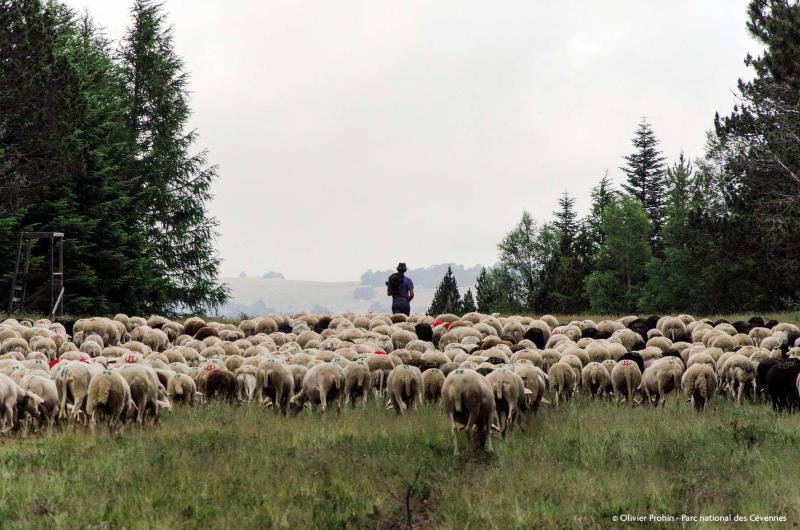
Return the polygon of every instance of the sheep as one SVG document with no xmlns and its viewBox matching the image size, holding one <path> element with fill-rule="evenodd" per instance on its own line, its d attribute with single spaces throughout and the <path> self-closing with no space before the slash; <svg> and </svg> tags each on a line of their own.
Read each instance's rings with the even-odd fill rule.
<svg viewBox="0 0 800 530">
<path fill-rule="evenodd" d="M 329 402 L 333 402 L 338 412 L 341 412 L 341 400 L 343 396 L 345 384 L 345 376 L 343 370 L 337 366 L 324 361 L 309 368 L 303 380 L 302 389 L 290 399 L 290 408 L 293 414 L 297 414 L 307 401 L 311 404 L 312 410 L 316 411 L 319 405 L 323 413 L 327 410 Z"/>
<path fill-rule="evenodd" d="M 174 373 L 167 382 L 167 397 L 171 403 L 185 403 L 189 405 L 193 405 L 198 395 L 197 389 L 195 381 L 187 373 Z"/>
<path fill-rule="evenodd" d="M 442 388 L 447 375 L 440 368 L 429 368 L 422 372 L 422 395 L 424 400 L 433 402 L 440 401 Z"/>
<path fill-rule="evenodd" d="M 257 380 L 258 366 L 251 364 L 244 364 L 235 370 L 234 374 L 237 380 L 237 397 L 239 401 L 252 401 L 256 394 Z"/>
<path fill-rule="evenodd" d="M 156 372 L 147 365 L 136 363 L 127 363 L 115 368 L 128 383 L 131 392 L 131 396 L 136 408 L 136 421 L 139 426 L 143 424 L 145 414 L 149 414 L 153 419 L 154 423 L 158 424 L 160 420 L 160 409 L 165 408 L 170 408 L 171 402 L 161 399 L 161 387 Z"/>
<path fill-rule="evenodd" d="M 498 417 L 499 426 L 503 435 L 512 430 L 518 416 L 521 408 L 526 408 L 525 394 L 532 392 L 526 389 L 521 377 L 512 370 L 507 368 L 500 368 L 485 376 L 492 387 L 495 397 L 495 406 Z"/>
<path fill-rule="evenodd" d="M 214 369 L 207 373 L 204 390 L 204 395 L 209 401 L 218 398 L 233 404 L 238 403 L 238 383 L 236 378 L 232 373 L 225 369 Z"/>
<path fill-rule="evenodd" d="M 47 376 L 34 373 L 30 373 L 21 379 L 20 386 L 23 390 L 32 392 L 42 398 L 43 402 L 42 414 L 40 418 L 42 424 L 54 425 L 58 419 L 59 406 L 58 391 L 54 380 Z"/>
<path fill-rule="evenodd" d="M 39 418 L 43 412 L 43 400 L 37 395 L 29 391 L 24 390 L 13 380 L 5 374 L 0 374 L 0 415 L 2 415 L 2 422 L 3 426 L 0 433 L 5 433 L 17 427 L 19 422 L 25 414 Z"/>
<path fill-rule="evenodd" d="M 604 366 L 597 362 L 590 362 L 583 368 L 581 378 L 583 386 L 590 394 L 594 398 L 602 398 L 610 387 L 610 375 Z"/>
<path fill-rule="evenodd" d="M 62 361 L 56 366 L 53 376 L 59 393 L 59 419 L 67 419 L 67 402 L 71 399 L 72 411 L 69 415 L 69 421 L 76 421 L 80 416 L 81 412 L 85 413 L 85 407 L 89 384 L 93 375 L 102 371 L 102 366 L 78 361 Z"/>
<path fill-rule="evenodd" d="M 306 366 L 297 364 L 289 364 L 287 367 L 291 373 L 293 377 L 293 383 L 292 396 L 298 392 L 302 389 L 302 385 L 303 379 L 307 371 L 308 370 Z"/>
<path fill-rule="evenodd" d="M 117 371 L 107 369 L 107 370 L 94 374 L 89 384 L 86 405 L 86 411 L 91 429 L 94 430 L 98 419 L 106 420 L 110 426 L 121 425 L 128 419 L 129 412 L 135 407 L 132 400 L 130 388 L 126 379 Z"/>
<path fill-rule="evenodd" d="M 491 431 L 497 415 L 494 395 L 490 384 L 484 377 L 472 370 L 459 368 L 450 373 L 447 377 L 442 389 L 442 406 L 450 422 L 454 448 L 454 455 L 459 456 L 458 430 L 463 429 L 475 449 L 492 452 L 491 437 Z M 566 368 L 571 374 L 571 369 Z"/>
<path fill-rule="evenodd" d="M 721 363 L 720 379 L 726 382 L 730 398 L 735 397 L 737 405 L 741 405 L 742 397 L 752 397 L 752 392 L 755 386 L 756 374 L 756 366 L 749 358 L 743 355 L 735 354 L 726 359 L 724 363 Z"/>
<path fill-rule="evenodd" d="M 696 411 L 700 412 L 704 411 L 707 405 L 713 398 L 716 393 L 717 385 L 717 377 L 712 366 L 702 363 L 697 363 L 687 368 L 682 377 L 681 383 L 685 395 L 689 397 Z"/>
<path fill-rule="evenodd" d="M 549 388 L 554 394 L 555 404 L 558 408 L 560 399 L 568 401 L 572 398 L 576 383 L 575 373 L 569 364 L 560 361 L 553 364 L 548 371 Z"/>
<path fill-rule="evenodd" d="M 397 414 L 405 412 L 412 408 L 416 409 L 422 387 L 421 371 L 416 367 L 408 365 L 399 365 L 390 372 L 387 381 L 387 388 L 391 405 Z"/>
<path fill-rule="evenodd" d="M 798 375 L 800 375 L 800 360 L 796 359 L 787 359 L 789 360 L 779 362 L 770 367 L 766 375 L 765 392 L 771 401 L 774 409 L 777 413 L 786 411 L 791 412 L 797 409 L 800 404 L 800 399 L 798 396 L 797 383 Z"/>
<path fill-rule="evenodd" d="M 536 414 L 545 393 L 547 376 L 540 368 L 533 365 L 521 364 L 514 368 L 515 372 L 519 375 L 523 382 L 524 387 L 529 392 L 524 392 L 526 403 L 526 409 Z"/>
<path fill-rule="evenodd" d="M 361 397 L 365 405 L 371 388 L 371 378 L 368 365 L 364 359 L 359 359 L 358 361 L 349 363 L 344 369 L 345 381 L 345 401 L 350 403 L 353 409 L 356 405 L 356 399 Z"/>
<path fill-rule="evenodd" d="M 658 328 L 661 332 L 663 336 L 669 338 L 673 343 L 679 341 L 686 340 L 689 338 L 686 324 L 680 318 L 674 317 L 665 317 Z"/>
<path fill-rule="evenodd" d="M 634 403 L 634 394 L 641 384 L 642 373 L 639 366 L 634 360 L 628 359 L 622 359 L 614 367 L 611 373 L 611 381 L 614 393 L 619 402 L 625 401 L 632 406 Z"/>
<path fill-rule="evenodd" d="M 670 391 L 681 389 L 681 379 L 684 369 L 682 360 L 675 357 L 669 357 L 658 360 L 648 367 L 647 367 L 642 375 L 641 384 L 642 390 L 644 394 L 645 403 L 652 403 L 654 397 L 656 407 L 660 404 L 666 405 L 666 396 Z"/>
<path fill-rule="evenodd" d="M 287 414 L 287 410 L 294 386 L 294 377 L 287 367 L 283 363 L 270 359 L 264 359 L 258 366 L 256 377 L 256 394 L 258 402 L 262 404 L 266 404 L 268 399 L 272 402 L 275 413 Z"/>
<path fill-rule="evenodd" d="M 543 349 L 550 337 L 551 333 L 551 329 L 546 322 L 539 320 L 533 320 L 529 325 L 522 338 L 532 341 L 538 349 Z"/>
</svg>

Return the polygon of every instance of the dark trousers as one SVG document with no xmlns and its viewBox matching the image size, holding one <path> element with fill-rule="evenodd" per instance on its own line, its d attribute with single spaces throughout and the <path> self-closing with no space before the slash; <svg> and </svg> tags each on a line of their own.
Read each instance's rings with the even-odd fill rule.
<svg viewBox="0 0 800 530">
<path fill-rule="evenodd" d="M 409 317 L 410 313 L 410 303 L 408 299 L 404 298 L 394 298 L 392 305 L 392 313 L 395 314 L 400 313 L 404 314 Z"/>
</svg>

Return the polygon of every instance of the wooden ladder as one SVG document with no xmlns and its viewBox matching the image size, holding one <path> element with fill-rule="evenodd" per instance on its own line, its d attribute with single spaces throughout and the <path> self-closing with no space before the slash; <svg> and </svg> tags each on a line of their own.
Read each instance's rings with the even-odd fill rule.
<svg viewBox="0 0 800 530">
<path fill-rule="evenodd" d="M 60 232 L 21 232 L 19 241 L 16 264 L 12 280 L 8 314 L 30 310 L 38 303 L 46 299 L 48 289 L 50 297 L 49 306 L 49 314 L 50 318 L 63 315 L 64 291 L 63 254 L 63 244 L 64 234 Z M 33 276 L 30 271 L 31 256 L 35 240 L 47 239 L 49 243 L 49 273 L 46 277 L 46 281 L 30 294 L 28 292 L 29 279 Z M 25 247 L 25 255 L 23 261 L 23 247 Z"/>
</svg>

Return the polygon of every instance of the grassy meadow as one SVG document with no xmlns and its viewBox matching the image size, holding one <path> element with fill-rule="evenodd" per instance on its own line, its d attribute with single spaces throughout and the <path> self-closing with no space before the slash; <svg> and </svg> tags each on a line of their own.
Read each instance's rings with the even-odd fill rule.
<svg viewBox="0 0 800 530">
<path fill-rule="evenodd" d="M 82 430 L 2 439 L 0 451 L 0 528 L 339 528 L 419 528 L 598 528 L 622 525 L 611 518 L 620 514 L 740 514 L 785 515 L 795 526 L 800 520 L 800 466 L 796 466 L 800 435 L 800 416 L 775 416 L 767 404 L 737 406 L 718 398 L 703 416 L 672 396 L 666 409 L 629 408 L 583 398 L 557 410 L 547 405 L 524 429 L 496 442 L 493 456 L 453 456 L 448 424 L 437 406 L 425 405 L 409 416 L 398 416 L 372 402 L 365 408 L 317 417 L 305 411 L 295 418 L 284 418 L 252 405 L 238 407 L 217 403 L 193 409 L 177 408 L 158 427 L 130 428 L 120 435 L 100 430 L 93 436 Z M 719 527 L 718 523 L 698 523 L 692 527 Z"/>
</svg>

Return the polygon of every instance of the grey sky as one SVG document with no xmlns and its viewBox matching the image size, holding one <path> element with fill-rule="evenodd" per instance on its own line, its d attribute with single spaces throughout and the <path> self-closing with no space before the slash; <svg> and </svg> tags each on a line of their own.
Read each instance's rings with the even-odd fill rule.
<svg viewBox="0 0 800 530">
<path fill-rule="evenodd" d="M 525 207 L 541 222 L 550 218 L 558 196 L 567 189 L 575 196 L 581 213 L 589 207 L 589 190 L 606 170 L 619 184 L 621 157 L 630 151 L 630 138 L 641 116 L 646 114 L 671 161 L 683 149 L 692 158 L 700 156 L 715 112 L 731 110 L 737 78 L 748 75 L 742 61 L 748 51 L 758 52 L 745 27 L 746 0 L 596 1 L 355 1 L 171 0 L 165 3 L 175 30 L 176 46 L 192 76 L 194 123 L 220 173 L 211 210 L 221 223 L 218 243 L 223 275 L 279 270 L 292 279 L 353 280 L 367 268 L 389 268 L 402 259 L 412 267 L 448 262 L 492 264 L 496 259 L 496 242 L 516 223 Z M 77 10 L 87 7 L 111 38 L 119 38 L 128 23 L 129 2 L 121 0 L 68 0 Z"/>
</svg>

